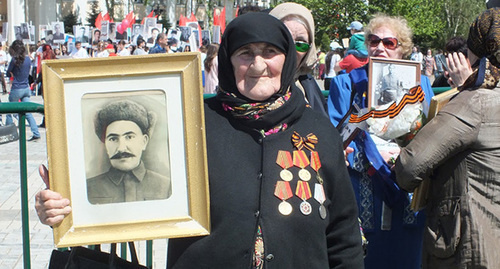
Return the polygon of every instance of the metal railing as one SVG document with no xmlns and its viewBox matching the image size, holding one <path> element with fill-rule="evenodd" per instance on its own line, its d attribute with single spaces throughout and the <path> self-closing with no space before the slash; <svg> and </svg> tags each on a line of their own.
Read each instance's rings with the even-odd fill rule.
<svg viewBox="0 0 500 269">
<path fill-rule="evenodd" d="M 27 182 L 28 178 L 27 169 L 26 132 L 26 113 L 44 113 L 44 106 L 41 104 L 26 102 L 17 102 L 15 103 L 0 103 L 0 114 L 19 114 L 19 143 L 20 165 L 20 181 L 21 203 L 22 225 L 23 251 L 23 262 L 25 269 L 30 269 L 31 267 L 30 251 L 29 216 L 28 191 L 28 186 Z M 148 268 L 152 268 L 153 260 L 153 241 L 149 239 L 146 243 L 146 265 Z M 126 259 L 127 253 L 127 243 L 121 243 L 121 257 Z M 437 94 L 441 93 L 450 89 L 450 87 L 443 87 L 441 88 L 433 88 L 434 93 Z M 215 96 L 215 94 L 205 94 L 203 98 L 207 98 Z M 326 98 L 329 93 L 328 91 L 321 91 Z"/>
</svg>

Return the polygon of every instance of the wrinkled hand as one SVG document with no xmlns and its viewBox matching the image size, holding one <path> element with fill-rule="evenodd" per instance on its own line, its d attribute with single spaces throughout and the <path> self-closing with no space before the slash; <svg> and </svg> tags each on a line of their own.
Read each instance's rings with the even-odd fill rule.
<svg viewBox="0 0 500 269">
<path fill-rule="evenodd" d="M 347 156 L 353 152 L 354 152 L 354 149 L 350 147 L 348 147 L 344 150 L 344 154 L 346 166 L 349 166 L 349 163 L 347 159 Z"/>
<path fill-rule="evenodd" d="M 36 199 L 35 206 L 40 221 L 44 224 L 52 226 L 61 222 L 64 218 L 67 215 L 71 212 L 70 201 L 67 199 L 62 197 L 59 193 L 49 190 L 49 175 L 48 171 L 46 167 L 41 164 L 39 168 L 39 173 L 42 179 L 46 185 L 47 189 L 41 191 L 36 194 L 35 199 Z"/>
<path fill-rule="evenodd" d="M 458 87 L 463 85 L 466 80 L 473 72 L 470 64 L 466 57 L 462 53 L 458 53 L 454 52 L 447 56 L 448 72 L 447 71 L 448 83 L 453 88 Z"/>
</svg>

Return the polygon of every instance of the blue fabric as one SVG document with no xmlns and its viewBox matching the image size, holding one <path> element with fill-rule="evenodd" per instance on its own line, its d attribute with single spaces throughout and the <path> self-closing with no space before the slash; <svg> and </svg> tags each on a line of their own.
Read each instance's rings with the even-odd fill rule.
<svg viewBox="0 0 500 269">
<path fill-rule="evenodd" d="M 9 101 L 12 102 L 17 102 L 20 100 L 23 102 L 30 102 L 31 91 L 29 87 L 21 89 L 11 89 L 11 91 L 9 95 Z M 26 117 L 26 118 L 33 134 L 33 136 L 38 137 L 40 137 L 40 133 L 38 129 L 38 127 L 34 118 L 32 114 L 27 112 Z M 6 117 L 6 125 L 10 125 L 13 124 L 12 114 L 8 114 Z"/>
<path fill-rule="evenodd" d="M 348 169 L 357 199 L 361 223 L 368 241 L 367 254 L 365 261 L 365 269 L 391 268 L 420 269 L 421 265 L 422 243 L 422 234 L 425 223 L 425 215 L 423 211 L 417 213 L 409 210 L 409 194 L 399 188 L 395 182 L 395 175 L 380 154 L 368 132 L 362 131 L 349 145 L 355 151 L 347 157 L 350 165 Z M 337 125 L 350 108 L 351 91 L 355 88 L 356 92 L 353 102 L 361 108 L 366 107 L 367 100 L 363 96 L 368 87 L 367 66 L 353 70 L 348 74 L 340 75 L 332 79 L 329 95 L 327 101 L 329 117 L 333 124 Z M 421 76 L 421 85 L 425 94 L 424 111 L 428 106 L 433 93 L 428 77 Z M 382 211 L 384 206 L 392 212 L 390 224 L 390 230 L 382 230 Z"/>
<path fill-rule="evenodd" d="M 30 57 L 26 56 L 22 65 L 19 67 L 15 65 L 15 59 L 12 59 L 9 64 L 8 68 L 6 72 L 7 76 L 10 77 L 12 72 L 14 79 L 15 80 L 13 80 L 11 89 L 19 89 L 29 87 L 29 81 L 28 81 L 30 69 L 31 69 L 31 62 Z"/>
<path fill-rule="evenodd" d="M 149 54 L 166 53 L 166 49 L 162 48 L 159 44 L 154 44 L 156 45 L 149 50 Z"/>
</svg>

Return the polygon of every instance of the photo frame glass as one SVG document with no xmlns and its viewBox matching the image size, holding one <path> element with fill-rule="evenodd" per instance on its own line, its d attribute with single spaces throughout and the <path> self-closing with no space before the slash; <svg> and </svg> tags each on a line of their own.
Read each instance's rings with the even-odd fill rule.
<svg viewBox="0 0 500 269">
<path fill-rule="evenodd" d="M 411 88 L 420 84 L 420 63 L 414 61 L 404 60 L 400 60 L 381 58 L 371 57 L 369 62 L 368 95 L 368 106 L 372 109 L 378 110 L 387 108 L 390 104 L 395 103 L 397 104 L 408 91 Z"/>
<path fill-rule="evenodd" d="M 201 83 L 192 76 L 200 76 L 198 55 L 194 53 L 187 55 L 155 55 L 85 59 L 68 59 L 42 62 L 44 87 L 55 89 L 45 96 L 47 133 L 50 178 L 53 189 L 71 200 L 72 213 L 59 225 L 54 227 L 54 242 L 59 247 L 202 235 L 209 234 L 208 180 L 204 137 L 203 100 Z"/>
</svg>

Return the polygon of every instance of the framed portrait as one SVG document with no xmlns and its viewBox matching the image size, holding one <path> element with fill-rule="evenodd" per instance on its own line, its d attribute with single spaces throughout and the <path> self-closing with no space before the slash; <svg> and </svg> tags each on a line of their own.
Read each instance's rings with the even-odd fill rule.
<svg viewBox="0 0 500 269">
<path fill-rule="evenodd" d="M 384 109 L 394 102 L 397 104 L 408 91 L 411 88 L 420 84 L 420 63 L 414 61 L 389 59 L 383 58 L 371 57 L 369 62 L 368 93 L 368 104 L 371 109 Z"/>
<path fill-rule="evenodd" d="M 65 37 L 64 22 L 52 22 L 51 27 L 52 25 L 53 37 L 54 43 L 64 43 L 65 41 Z"/>
<path fill-rule="evenodd" d="M 54 228 L 54 241 L 57 247 L 98 244 L 105 243 L 207 235 L 210 229 L 208 181 L 204 127 L 203 100 L 200 65 L 201 59 L 198 53 L 172 54 L 101 58 L 49 60 L 43 62 L 42 69 L 44 87 L 53 89 L 45 95 L 47 134 L 47 147 L 51 189 L 70 199 L 73 212 Z"/>
</svg>

